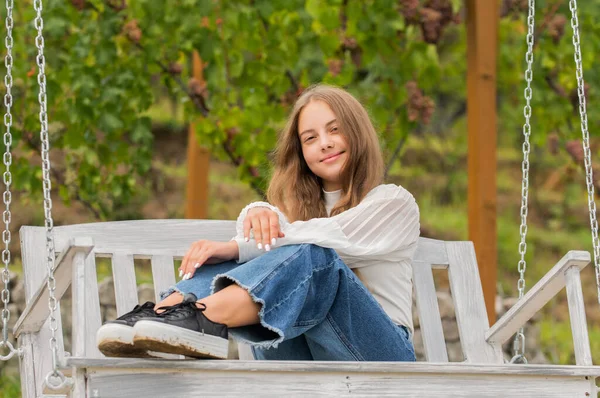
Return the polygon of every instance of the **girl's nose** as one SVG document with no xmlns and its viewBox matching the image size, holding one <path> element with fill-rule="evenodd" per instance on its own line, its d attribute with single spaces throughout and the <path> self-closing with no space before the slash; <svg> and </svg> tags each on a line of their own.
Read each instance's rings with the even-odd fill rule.
<svg viewBox="0 0 600 398">
<path fill-rule="evenodd" d="M 334 147 L 334 143 L 332 137 L 328 136 L 330 135 L 325 135 L 325 137 L 321 139 L 321 146 L 323 150 Z"/>
</svg>

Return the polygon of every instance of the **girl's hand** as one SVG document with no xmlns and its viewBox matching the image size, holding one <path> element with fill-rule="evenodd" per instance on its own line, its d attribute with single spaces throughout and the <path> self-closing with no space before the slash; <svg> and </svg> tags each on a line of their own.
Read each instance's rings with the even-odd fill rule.
<svg viewBox="0 0 600 398">
<path fill-rule="evenodd" d="M 252 229 L 254 234 L 254 239 L 256 240 L 258 249 L 265 249 L 265 251 L 270 251 L 271 247 L 276 244 L 276 239 L 285 237 L 285 235 L 280 229 L 279 218 L 276 212 L 266 207 L 254 207 L 248 211 L 247 215 L 243 223 L 245 241 L 249 241 L 250 230 Z"/>
<path fill-rule="evenodd" d="M 193 243 L 185 255 L 179 268 L 179 275 L 184 280 L 190 279 L 194 274 L 198 268 L 204 264 L 215 264 L 235 259 L 239 257 L 239 248 L 237 242 L 233 241 L 225 242 L 220 242 L 205 240 L 200 240 Z"/>
</svg>

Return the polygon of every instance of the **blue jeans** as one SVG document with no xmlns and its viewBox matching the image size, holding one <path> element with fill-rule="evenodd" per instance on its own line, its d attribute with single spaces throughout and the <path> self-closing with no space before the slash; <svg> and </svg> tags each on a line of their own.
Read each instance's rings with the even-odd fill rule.
<svg viewBox="0 0 600 398">
<path fill-rule="evenodd" d="M 183 293 L 193 293 L 199 298 L 205 297 L 234 283 L 247 290 L 253 300 L 262 305 L 259 314 L 260 324 L 229 329 L 235 339 L 251 345 L 256 359 L 285 360 L 399 361 L 415 361 L 414 348 L 408 331 L 405 327 L 394 324 L 364 285 L 340 258 L 334 250 L 310 244 L 300 244 L 280 247 L 243 264 L 232 261 L 200 267 L 191 279 L 180 282 L 160 295 L 162 299 L 176 291 Z"/>
</svg>

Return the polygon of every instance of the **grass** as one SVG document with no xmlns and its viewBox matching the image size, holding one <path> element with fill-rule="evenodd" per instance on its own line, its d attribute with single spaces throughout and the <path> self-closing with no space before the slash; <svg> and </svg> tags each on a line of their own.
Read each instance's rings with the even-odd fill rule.
<svg viewBox="0 0 600 398">
<path fill-rule="evenodd" d="M 21 391 L 19 378 L 10 376 L 0 375 L 0 398 L 16 398 L 21 397 Z"/>
<path fill-rule="evenodd" d="M 560 322 L 556 323 L 549 319 L 543 319 L 540 324 L 540 342 L 543 348 L 544 353 L 552 363 L 569 364 L 575 364 L 575 357 L 573 348 L 571 327 L 569 322 Z M 600 363 L 600 326 L 595 326 L 591 325 L 588 329 L 591 347 L 592 360 L 594 364 Z"/>
</svg>

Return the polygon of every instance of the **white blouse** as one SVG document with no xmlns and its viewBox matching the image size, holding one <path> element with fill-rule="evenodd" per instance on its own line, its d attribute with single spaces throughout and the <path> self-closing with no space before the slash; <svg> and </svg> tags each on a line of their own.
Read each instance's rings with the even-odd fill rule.
<svg viewBox="0 0 600 398">
<path fill-rule="evenodd" d="M 332 217 L 314 219 L 289 223 L 283 213 L 277 208 L 265 202 L 254 202 L 244 208 L 238 218 L 236 226 L 237 235 L 233 238 L 239 245 L 239 263 L 247 262 L 265 253 L 264 250 L 259 250 L 252 234 L 249 242 L 245 242 L 243 234 L 243 222 L 249 209 L 256 207 L 268 207 L 278 213 L 281 230 L 287 235 L 277 240 L 275 247 L 293 244 L 310 243 L 334 249 L 347 266 L 351 268 L 376 299 L 394 323 L 408 327 L 413 334 L 412 307 L 412 274 L 411 259 L 415 251 L 420 232 L 419 211 L 418 206 L 412 194 L 402 187 L 392 184 L 383 184 L 372 189 L 357 206 Z M 341 195 L 341 191 L 324 192 L 326 210 L 329 215 Z"/>
</svg>

